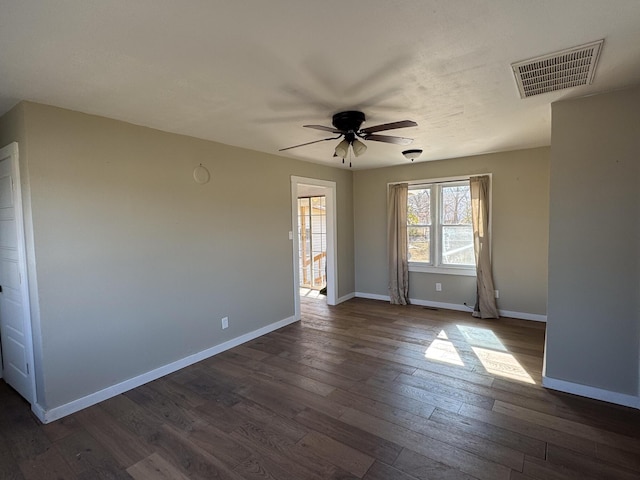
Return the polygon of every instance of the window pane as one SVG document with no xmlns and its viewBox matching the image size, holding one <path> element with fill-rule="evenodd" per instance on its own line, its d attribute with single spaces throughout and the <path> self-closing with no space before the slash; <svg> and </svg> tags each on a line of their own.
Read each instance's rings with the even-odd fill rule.
<svg viewBox="0 0 640 480">
<path fill-rule="evenodd" d="M 442 192 L 442 214 L 441 216 L 443 225 L 471 225 L 472 221 L 471 216 L 471 207 L 470 188 L 468 184 L 464 185 L 442 186 L 441 190 Z"/>
<path fill-rule="evenodd" d="M 473 231 L 471 226 L 446 226 L 442 225 L 442 263 L 445 264 L 466 266 L 475 264 L 473 237 Z"/>
<path fill-rule="evenodd" d="M 412 189 L 408 191 L 407 220 L 408 225 L 431 225 L 431 188 L 425 188 L 423 189 Z"/>
<path fill-rule="evenodd" d="M 408 227 L 408 260 L 414 262 L 424 262 L 429 263 L 431 262 L 430 255 L 430 234 L 431 228 L 427 226 L 425 227 Z"/>
<path fill-rule="evenodd" d="M 326 197 L 323 196 L 319 197 L 311 197 L 311 206 L 317 209 L 321 209 L 320 208 L 324 210 L 325 206 L 325 198 Z"/>
</svg>

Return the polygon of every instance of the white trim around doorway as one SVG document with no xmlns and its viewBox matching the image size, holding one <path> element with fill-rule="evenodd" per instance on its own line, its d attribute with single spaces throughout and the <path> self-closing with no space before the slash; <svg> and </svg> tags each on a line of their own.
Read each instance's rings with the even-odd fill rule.
<svg viewBox="0 0 640 480">
<path fill-rule="evenodd" d="M 293 266 L 293 286 L 295 311 L 294 316 L 299 320 L 301 316 L 300 307 L 299 264 L 299 250 L 297 230 L 298 218 L 297 198 L 298 198 L 298 185 L 307 185 L 325 188 L 327 213 L 326 217 L 327 229 L 327 305 L 334 305 L 338 304 L 337 257 L 336 194 L 336 182 L 296 176 L 291 176 L 292 219 L 290 235 L 292 242 Z"/>
</svg>

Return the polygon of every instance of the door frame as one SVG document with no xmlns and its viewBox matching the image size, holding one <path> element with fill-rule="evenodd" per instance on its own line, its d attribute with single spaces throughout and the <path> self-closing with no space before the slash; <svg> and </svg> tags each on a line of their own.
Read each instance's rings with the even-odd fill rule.
<svg viewBox="0 0 640 480">
<path fill-rule="evenodd" d="M 294 299 L 294 314 L 296 321 L 301 319 L 300 303 L 299 258 L 299 244 L 297 232 L 298 228 L 298 207 L 297 202 L 299 185 L 306 185 L 324 187 L 326 194 L 326 213 L 327 256 L 326 260 L 327 270 L 327 305 L 336 305 L 338 298 L 338 278 L 337 247 L 336 182 L 296 176 L 291 176 L 292 220 L 292 228 L 291 235 L 293 255 L 293 277 Z"/>
<path fill-rule="evenodd" d="M 27 264 L 27 252 L 22 193 L 20 173 L 19 154 L 18 142 L 13 142 L 0 149 L 0 160 L 7 159 L 11 162 L 11 170 L 13 181 L 13 187 L 14 207 L 16 222 L 17 245 L 18 255 L 18 266 L 21 279 L 20 295 L 24 306 L 24 316 L 23 320 L 25 324 L 24 332 L 25 338 L 25 345 L 27 360 L 29 367 L 28 371 L 30 388 L 29 397 L 25 399 L 34 407 L 37 399 L 36 394 L 35 366 L 33 340 L 31 308 L 29 282 Z"/>
</svg>

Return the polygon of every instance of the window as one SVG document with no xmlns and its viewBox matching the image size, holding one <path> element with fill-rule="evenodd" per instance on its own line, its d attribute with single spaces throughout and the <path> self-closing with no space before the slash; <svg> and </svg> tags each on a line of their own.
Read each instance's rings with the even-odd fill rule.
<svg viewBox="0 0 640 480">
<path fill-rule="evenodd" d="M 408 254 L 410 270 L 475 275 L 475 268 L 469 180 L 447 182 L 414 184 L 409 186 L 407 210 Z"/>
</svg>

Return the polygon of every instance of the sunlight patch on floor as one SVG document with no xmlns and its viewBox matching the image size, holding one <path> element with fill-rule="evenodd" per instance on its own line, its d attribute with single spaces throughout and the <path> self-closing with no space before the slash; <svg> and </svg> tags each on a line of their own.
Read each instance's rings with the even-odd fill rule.
<svg viewBox="0 0 640 480">
<path fill-rule="evenodd" d="M 425 358 L 432 360 L 435 360 L 459 366 L 465 366 L 454 345 L 449 341 L 444 339 L 448 338 L 445 332 L 441 331 L 437 339 L 434 340 L 425 352 Z"/>
<path fill-rule="evenodd" d="M 502 343 L 492 330 L 469 326 L 457 325 L 458 330 L 460 331 L 469 345 L 501 351 L 507 351 L 506 347 Z"/>
<path fill-rule="evenodd" d="M 509 352 L 502 342 L 492 330 L 473 326 L 457 325 L 457 329 L 462 334 L 463 340 L 458 338 L 457 343 L 462 341 L 470 346 L 486 371 L 490 374 L 535 385 L 535 382 L 514 356 Z M 460 366 L 465 366 L 454 344 L 445 331 L 441 330 L 425 352 L 425 358 Z"/>
<path fill-rule="evenodd" d="M 532 378 L 515 358 L 513 355 L 507 352 L 500 352 L 477 347 L 472 347 L 473 351 L 480 360 L 487 371 L 489 373 L 508 378 L 525 382 L 525 383 L 536 384 Z"/>
<path fill-rule="evenodd" d="M 301 297 L 314 298 L 324 298 L 325 296 L 321 294 L 320 295 L 320 290 L 312 289 L 301 287 L 300 289 L 300 293 Z"/>
</svg>

